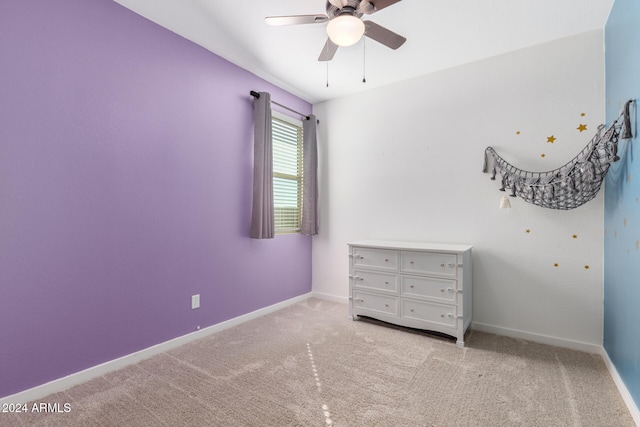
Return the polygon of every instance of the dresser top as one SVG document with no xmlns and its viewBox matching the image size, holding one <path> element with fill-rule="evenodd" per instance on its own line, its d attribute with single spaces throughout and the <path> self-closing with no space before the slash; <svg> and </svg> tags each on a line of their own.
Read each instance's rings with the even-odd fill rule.
<svg viewBox="0 0 640 427">
<path fill-rule="evenodd" d="M 454 252 L 456 253 L 465 252 L 472 249 L 473 245 L 435 243 L 421 242 L 399 241 L 373 240 L 362 240 L 347 243 L 349 246 L 353 246 L 375 248 L 393 249 L 402 250 L 424 250 L 442 252 Z"/>
</svg>

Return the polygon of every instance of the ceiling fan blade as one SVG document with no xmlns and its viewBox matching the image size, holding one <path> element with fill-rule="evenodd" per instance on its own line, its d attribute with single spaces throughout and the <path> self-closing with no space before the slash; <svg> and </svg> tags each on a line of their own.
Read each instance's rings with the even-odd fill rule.
<svg viewBox="0 0 640 427">
<path fill-rule="evenodd" d="M 377 11 L 381 10 L 398 2 L 402 0 L 368 0 L 373 4 L 374 8 L 374 11 Z M 370 12 L 368 13 L 372 13 L 374 12 Z"/>
<path fill-rule="evenodd" d="M 365 27 L 365 36 L 366 36 L 394 50 L 397 49 L 405 43 L 406 38 L 383 27 L 371 21 L 364 21 Z"/>
<path fill-rule="evenodd" d="M 336 8 L 341 9 L 348 4 L 348 0 L 328 0 L 330 4 L 331 4 L 336 7 Z"/>
<path fill-rule="evenodd" d="M 328 37 L 327 40 L 318 58 L 318 61 L 328 61 L 332 60 L 339 46 L 331 41 Z"/>
<path fill-rule="evenodd" d="M 266 17 L 265 21 L 268 25 L 275 26 L 305 24 L 320 23 L 325 22 L 329 20 L 328 16 L 320 14 L 316 15 L 301 15 L 279 16 L 274 16 Z"/>
</svg>

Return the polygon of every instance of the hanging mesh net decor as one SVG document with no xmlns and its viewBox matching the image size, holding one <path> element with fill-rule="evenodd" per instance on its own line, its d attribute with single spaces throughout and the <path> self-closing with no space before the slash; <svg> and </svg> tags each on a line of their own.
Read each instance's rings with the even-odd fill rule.
<svg viewBox="0 0 640 427">
<path fill-rule="evenodd" d="M 495 180 L 498 173 L 501 177 L 501 184 L 500 191 L 510 190 L 510 196 L 522 198 L 526 202 L 542 207 L 553 209 L 566 210 L 573 209 L 582 205 L 595 197 L 599 190 L 611 163 L 619 160 L 617 153 L 617 143 L 620 138 L 625 139 L 631 138 L 629 107 L 633 100 L 629 100 L 625 105 L 624 110 L 607 130 L 603 124 L 599 127 L 597 132 L 584 149 L 570 161 L 561 167 L 547 172 L 533 172 L 520 169 L 512 165 L 497 154 L 492 147 L 486 147 L 483 173 L 491 172 L 491 179 Z"/>
</svg>

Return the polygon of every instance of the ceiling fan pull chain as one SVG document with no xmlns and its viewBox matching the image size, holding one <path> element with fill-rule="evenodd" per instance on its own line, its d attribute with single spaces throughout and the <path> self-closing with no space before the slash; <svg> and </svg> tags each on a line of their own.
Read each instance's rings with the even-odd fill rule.
<svg viewBox="0 0 640 427">
<path fill-rule="evenodd" d="M 326 86 L 328 89 L 329 85 L 329 62 L 327 59 L 326 64 Z M 326 50 L 328 56 L 329 47 L 329 43 L 326 44 Z"/>
<path fill-rule="evenodd" d="M 367 38 L 363 37 L 363 77 L 362 82 L 365 83 L 366 83 L 366 39 Z"/>
<path fill-rule="evenodd" d="M 329 61 L 326 61 L 326 86 L 328 89 L 329 85 Z"/>
</svg>

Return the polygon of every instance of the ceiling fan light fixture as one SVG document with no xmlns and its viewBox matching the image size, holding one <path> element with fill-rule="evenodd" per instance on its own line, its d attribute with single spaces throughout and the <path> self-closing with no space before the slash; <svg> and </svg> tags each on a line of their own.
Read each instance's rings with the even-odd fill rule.
<svg viewBox="0 0 640 427">
<path fill-rule="evenodd" d="M 365 31 L 365 26 L 363 20 L 351 15 L 342 15 L 334 18 L 327 24 L 327 32 L 328 36 L 332 42 L 339 46 L 351 46 L 361 39 Z"/>
</svg>

